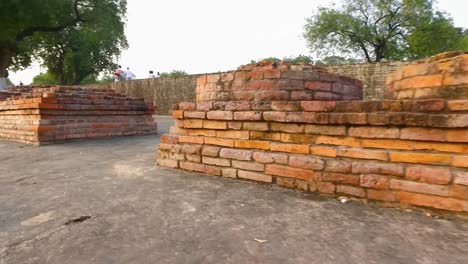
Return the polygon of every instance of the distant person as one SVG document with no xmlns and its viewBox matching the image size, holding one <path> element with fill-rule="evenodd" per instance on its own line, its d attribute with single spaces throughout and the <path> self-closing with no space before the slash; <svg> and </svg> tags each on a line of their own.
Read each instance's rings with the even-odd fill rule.
<svg viewBox="0 0 468 264">
<path fill-rule="evenodd" d="M 121 80 L 123 71 L 122 70 L 120 65 L 119 64 L 118 69 L 115 70 L 114 75 L 114 82 L 119 82 Z"/>
<path fill-rule="evenodd" d="M 134 76 L 133 74 L 130 70 L 128 66 L 127 69 L 125 72 L 125 76 L 127 81 L 131 80 L 135 77 Z"/>
<path fill-rule="evenodd" d="M 158 72 L 157 71 L 156 78 L 160 78 L 160 73 Z"/>
<path fill-rule="evenodd" d="M 19 86 L 22 87 L 23 87 L 23 85 L 22 81 L 20 81 Z"/>
<path fill-rule="evenodd" d="M 153 71 L 149 71 L 149 78 L 154 79 L 157 77 L 155 76 Z"/>
</svg>

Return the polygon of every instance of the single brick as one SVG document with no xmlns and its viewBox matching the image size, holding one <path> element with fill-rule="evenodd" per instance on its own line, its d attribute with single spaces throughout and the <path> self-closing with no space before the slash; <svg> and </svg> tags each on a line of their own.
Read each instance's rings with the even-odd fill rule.
<svg viewBox="0 0 468 264">
<path fill-rule="evenodd" d="M 268 133 L 256 131 L 251 131 L 250 134 L 250 139 L 255 140 L 264 140 L 277 141 L 281 140 L 281 133 Z"/>
<path fill-rule="evenodd" d="M 222 120 L 233 120 L 233 112 L 231 111 L 208 111 L 207 114 L 207 119 Z"/>
<path fill-rule="evenodd" d="M 309 191 L 309 183 L 305 181 L 291 178 L 277 177 L 276 179 L 276 183 L 280 186 L 282 186 L 288 188 L 298 189 L 306 191 Z"/>
<path fill-rule="evenodd" d="M 450 142 L 456 142 L 467 143 L 468 141 L 468 130 L 464 129 L 462 130 L 451 130 L 447 132 L 447 140 Z M 465 124 L 461 127 L 468 127 L 468 124 Z M 468 122 L 468 115 L 466 115 L 467 118 L 465 118 L 467 121 Z"/>
<path fill-rule="evenodd" d="M 466 171 L 453 171 L 454 178 L 454 182 L 455 184 L 464 185 L 468 186 L 468 172 Z M 254 156 L 255 158 L 255 153 Z"/>
<path fill-rule="evenodd" d="M 390 160 L 393 162 L 416 163 L 428 164 L 441 165 L 446 165 L 450 164 L 451 160 L 451 159 L 450 155 L 440 154 L 419 153 L 403 152 L 390 152 Z"/>
<path fill-rule="evenodd" d="M 242 122 L 230 121 L 232 122 L 229 122 L 227 123 L 228 129 L 234 130 L 238 130 L 242 129 Z M 246 130 L 248 130 L 247 128 Z"/>
<path fill-rule="evenodd" d="M 238 148 L 256 149 L 260 149 L 267 150 L 270 148 L 270 142 L 268 141 L 247 140 L 246 140 L 236 140 L 235 143 L 235 147 Z"/>
<path fill-rule="evenodd" d="M 161 143 L 176 144 L 179 142 L 177 136 L 170 135 L 164 134 L 166 135 L 162 135 L 160 139 Z"/>
<path fill-rule="evenodd" d="M 239 170 L 238 173 L 238 177 L 240 178 L 257 181 L 270 183 L 273 181 L 271 176 L 259 173 L 245 171 Z"/>
<path fill-rule="evenodd" d="M 201 136 L 212 137 L 216 136 L 216 130 L 200 129 L 188 129 L 186 130 L 189 136 Z"/>
<path fill-rule="evenodd" d="M 339 137 L 323 136 L 319 136 L 316 141 L 316 144 L 321 145 L 319 144 L 329 145 L 344 146 L 355 147 L 359 147 L 361 142 L 357 139 L 352 137 Z"/>
<path fill-rule="evenodd" d="M 437 185 L 433 185 L 429 184 L 416 182 L 393 179 L 390 182 L 390 188 L 393 189 L 401 190 L 411 192 L 429 194 L 441 196 L 449 196 L 449 188 L 446 186 Z"/>
<path fill-rule="evenodd" d="M 385 151 L 374 150 L 360 149 L 339 149 L 338 152 L 338 156 L 353 158 L 361 159 L 380 160 L 384 161 L 388 160 L 388 153 Z"/>
<path fill-rule="evenodd" d="M 196 119 L 204 119 L 205 117 L 205 112 L 199 111 L 185 111 L 184 114 L 184 118 L 189 119 L 191 118 Z"/>
<path fill-rule="evenodd" d="M 304 125 L 297 124 L 293 124 L 275 123 L 271 123 L 271 131 L 277 131 L 291 133 L 304 133 Z"/>
<path fill-rule="evenodd" d="M 336 126 L 316 125 L 306 125 L 305 128 L 305 133 L 310 134 L 330 135 L 333 135 L 342 136 L 346 135 L 346 127 L 344 126 Z"/>
<path fill-rule="evenodd" d="M 468 200 L 468 186 L 454 185 L 451 188 L 450 196 L 453 198 L 464 200 Z"/>
<path fill-rule="evenodd" d="M 326 172 L 321 175 L 323 181 L 330 182 L 340 183 L 344 184 L 359 185 L 359 176 L 350 174 L 345 174 L 329 172 Z"/>
<path fill-rule="evenodd" d="M 419 166 L 411 166 L 407 168 L 406 173 L 406 177 L 410 179 L 415 181 L 419 181 L 434 184 L 449 184 L 452 178 L 450 170 L 448 168 L 444 168 L 432 166 L 423 166 L 417 165 Z"/>
<path fill-rule="evenodd" d="M 212 145 L 228 147 L 234 147 L 234 140 L 226 139 L 214 138 L 206 137 L 205 140 L 205 144 Z"/>
<path fill-rule="evenodd" d="M 404 174 L 404 168 L 402 165 L 390 163 L 385 163 L 373 161 L 372 162 L 360 161 L 355 161 L 353 162 L 352 163 L 352 173 L 375 174 L 383 174 L 397 176 L 403 176 Z"/>
<path fill-rule="evenodd" d="M 396 197 L 394 192 L 390 191 L 380 190 L 376 190 L 368 189 L 367 192 L 367 198 L 369 199 L 383 201 L 390 202 L 394 202 L 396 201 Z"/>
<path fill-rule="evenodd" d="M 205 173 L 205 165 L 203 164 L 191 162 L 181 161 L 180 164 L 180 168 L 189 171 L 193 171 L 198 172 Z"/>
<path fill-rule="evenodd" d="M 271 105 L 272 110 L 279 111 L 300 111 L 301 109 L 299 102 L 283 101 L 273 101 Z"/>
<path fill-rule="evenodd" d="M 179 110 L 195 110 L 196 108 L 196 104 L 191 102 L 180 102 L 178 106 L 179 108 Z"/>
<path fill-rule="evenodd" d="M 221 176 L 221 168 L 216 166 L 205 165 L 205 170 L 204 172 L 209 175 L 217 176 Z"/>
<path fill-rule="evenodd" d="M 196 145 L 188 144 L 184 144 L 182 147 L 181 152 L 183 153 L 190 154 L 194 154 L 198 155 L 201 154 L 202 145 Z"/>
<path fill-rule="evenodd" d="M 222 171 L 222 175 L 223 177 L 232 178 L 237 178 L 237 171 L 236 169 L 228 168 L 223 168 Z"/>
<path fill-rule="evenodd" d="M 310 149 L 310 153 L 313 155 L 328 157 L 336 157 L 337 155 L 337 149 L 333 147 L 318 147 L 312 146 Z"/>
<path fill-rule="evenodd" d="M 199 155 L 187 154 L 186 157 L 187 161 L 195 162 L 200 163 L 201 161 L 201 156 Z"/>
<path fill-rule="evenodd" d="M 216 136 L 220 138 L 237 139 L 249 139 L 249 131 L 236 131 L 232 130 L 230 131 L 218 131 L 216 132 Z"/>
<path fill-rule="evenodd" d="M 349 136 L 355 137 L 366 138 L 398 138 L 399 136 L 399 130 L 398 128 L 378 127 L 351 127 L 348 132 Z"/>
<path fill-rule="evenodd" d="M 451 198 L 447 198 L 429 195 L 412 193 L 406 192 L 397 192 L 397 198 L 400 202 L 410 204 L 429 207 L 447 210 L 454 211 L 459 211 L 459 212 L 464 210 L 464 201 L 459 200 Z"/>
<path fill-rule="evenodd" d="M 389 149 L 410 150 L 412 150 L 414 142 L 412 141 L 403 140 L 383 139 L 362 139 L 361 142 L 361 146 L 364 147 L 370 148 Z"/>
<path fill-rule="evenodd" d="M 400 138 L 403 139 L 419 140 L 436 141 L 446 141 L 447 135 L 447 130 L 437 129 L 415 128 L 404 128 L 402 129 L 401 130 L 401 134 Z"/>
<path fill-rule="evenodd" d="M 450 111 L 467 111 L 468 109 L 468 100 L 450 100 L 452 101 L 448 101 L 448 107 Z"/>
<path fill-rule="evenodd" d="M 297 155 L 291 155 L 289 159 L 289 166 L 297 168 L 300 168 L 314 170 L 322 170 L 324 167 L 324 162 L 323 160 L 316 157 L 311 156 Z"/>
<path fill-rule="evenodd" d="M 284 154 L 275 153 L 265 152 L 254 152 L 253 155 L 253 159 L 258 162 L 263 163 L 272 163 L 283 164 L 287 164 L 288 160 L 288 155 Z"/>
<path fill-rule="evenodd" d="M 265 173 L 271 175 L 287 177 L 300 179 L 307 180 L 309 181 L 313 179 L 314 175 L 314 172 L 309 170 L 299 169 L 286 166 L 279 165 L 273 164 L 267 164 L 265 169 Z"/>
<path fill-rule="evenodd" d="M 468 156 L 454 156 L 453 155 L 452 166 L 459 167 L 463 167 L 468 168 Z"/>
<path fill-rule="evenodd" d="M 364 175 L 360 175 L 360 184 L 363 188 L 364 187 L 379 189 L 388 189 L 389 185 L 389 180 L 388 176 L 373 174 L 362 174 Z"/>
<path fill-rule="evenodd" d="M 203 120 L 193 119 L 188 119 L 184 120 L 184 128 L 203 128 Z"/>
<path fill-rule="evenodd" d="M 265 169 L 265 165 L 260 163 L 252 162 L 239 161 L 233 160 L 232 163 L 232 167 L 241 169 L 245 170 L 254 171 L 258 171 L 263 172 Z"/>
<path fill-rule="evenodd" d="M 182 110 L 172 110 L 172 117 L 175 119 L 183 119 L 184 117 L 184 111 Z"/>
<path fill-rule="evenodd" d="M 179 136 L 179 142 L 182 143 L 200 144 L 203 144 L 204 142 L 204 137 L 190 136 Z"/>
<path fill-rule="evenodd" d="M 207 157 L 202 157 L 202 162 L 206 164 L 221 166 L 229 167 L 231 164 L 230 160 L 226 159 L 217 158 Z"/>
<path fill-rule="evenodd" d="M 160 166 L 172 168 L 178 168 L 179 166 L 179 162 L 176 160 L 162 159 L 158 159 L 157 161 Z"/>
<path fill-rule="evenodd" d="M 243 124 L 243 128 L 244 130 L 255 131 L 267 131 L 269 130 L 269 126 L 267 122 L 244 122 Z"/>
<path fill-rule="evenodd" d="M 208 129 L 227 129 L 227 122 L 223 121 L 217 121 L 207 120 L 203 120 L 203 128 Z"/>
<path fill-rule="evenodd" d="M 240 112 L 234 112 L 234 120 L 246 120 L 255 121 L 262 120 L 262 112 L 256 111 L 244 111 Z"/>
<path fill-rule="evenodd" d="M 220 147 L 210 146 L 205 145 L 204 147 L 203 145 L 202 154 L 203 156 L 218 157 L 220 149 Z"/>
<path fill-rule="evenodd" d="M 222 148 L 219 155 L 220 155 L 221 158 L 225 158 L 232 159 L 249 161 L 253 159 L 252 158 L 253 152 L 248 150 L 242 150 L 227 148 Z"/>
<path fill-rule="evenodd" d="M 361 197 L 365 197 L 366 195 L 366 193 L 364 189 L 358 187 L 354 187 L 345 185 L 337 185 L 336 192 L 339 193 L 347 194 L 352 196 Z"/>
<path fill-rule="evenodd" d="M 327 159 L 326 162 L 325 171 L 332 172 L 336 172 L 347 173 L 351 172 L 351 163 L 347 161 L 343 160 L 335 159 Z"/>
<path fill-rule="evenodd" d="M 317 183 L 317 187 L 319 191 L 319 192 L 329 194 L 334 194 L 336 188 L 335 184 L 328 182 L 319 182 Z"/>
<path fill-rule="evenodd" d="M 301 154 L 309 154 L 309 145 L 297 144 L 287 144 L 271 143 L 270 146 L 270 150 L 273 151 L 283 152 Z"/>
<path fill-rule="evenodd" d="M 316 135 L 298 134 L 293 134 L 281 133 L 281 141 L 283 142 L 301 144 L 311 144 L 315 142 L 317 137 Z"/>
</svg>

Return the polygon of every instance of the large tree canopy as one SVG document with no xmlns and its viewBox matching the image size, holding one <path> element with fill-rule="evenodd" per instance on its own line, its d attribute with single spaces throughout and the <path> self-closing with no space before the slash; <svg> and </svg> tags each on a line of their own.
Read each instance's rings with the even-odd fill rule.
<svg viewBox="0 0 468 264">
<path fill-rule="evenodd" d="M 94 50 L 104 49 L 99 53 L 106 53 L 111 60 L 120 53 L 120 49 L 126 47 L 127 43 L 123 31 L 126 9 L 126 0 L 1 0 L 0 5 L 0 77 L 8 77 L 8 69 L 17 70 L 29 66 L 33 58 L 37 57 L 44 60 L 45 65 L 50 69 L 59 67 L 61 58 L 64 62 L 70 57 L 74 57 L 76 61 L 80 55 L 92 53 L 91 57 L 96 58 L 96 54 L 91 52 L 89 46 L 93 46 Z M 97 62 L 88 63 L 94 71 Z M 56 49 L 62 49 L 66 52 L 61 53 Z M 69 53 L 73 49 L 73 55 Z M 68 58 L 59 57 L 63 55 Z"/>
<path fill-rule="evenodd" d="M 434 0 L 343 0 L 339 8 L 320 8 L 318 13 L 307 20 L 304 36 L 307 40 L 311 50 L 326 55 L 331 55 L 335 52 L 342 54 L 358 55 L 369 62 L 378 62 L 384 60 L 418 58 L 428 56 L 448 50 L 468 48 L 466 39 L 467 35 L 463 29 L 455 28 L 452 21 L 448 16 L 434 10 L 433 5 Z M 437 38 L 436 42 L 431 40 Z"/>
</svg>

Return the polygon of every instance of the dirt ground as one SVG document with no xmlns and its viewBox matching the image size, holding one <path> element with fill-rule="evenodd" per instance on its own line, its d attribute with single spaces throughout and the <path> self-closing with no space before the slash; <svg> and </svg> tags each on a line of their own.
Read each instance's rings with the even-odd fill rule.
<svg viewBox="0 0 468 264">
<path fill-rule="evenodd" d="M 468 263 L 468 219 L 436 219 L 415 211 L 409 212 L 354 202 L 343 204 L 334 199 L 273 186 L 182 172 L 155 166 L 155 149 L 161 134 L 167 132 L 172 119 L 158 116 L 160 135 L 104 139 L 36 147 L 0 140 L 0 264 L 16 263 L 274 263 Z"/>
</svg>

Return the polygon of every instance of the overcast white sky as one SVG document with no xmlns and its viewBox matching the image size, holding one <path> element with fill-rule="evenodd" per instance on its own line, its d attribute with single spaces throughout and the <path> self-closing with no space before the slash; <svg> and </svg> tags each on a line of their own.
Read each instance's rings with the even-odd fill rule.
<svg viewBox="0 0 468 264">
<path fill-rule="evenodd" d="M 128 0 L 128 7 L 126 35 L 130 46 L 128 50 L 122 52 L 119 62 L 124 68 L 129 66 L 138 78 L 146 78 L 149 70 L 164 72 L 175 70 L 184 70 L 190 73 L 200 73 L 232 70 L 243 64 L 249 63 L 251 59 L 259 59 L 272 56 L 280 58 L 302 54 L 311 55 L 302 36 L 305 19 L 313 14 L 319 6 L 328 6 L 334 1 L 322 0 L 238 0 L 234 1 L 216 0 L 172 0 L 168 1 Z M 468 28 L 468 17 L 466 13 L 468 6 L 468 0 L 439 0 L 439 9 L 449 12 L 457 26 Z M 41 71 L 37 63 L 26 70 L 10 74 L 10 79 L 17 84 L 21 81 L 25 84 L 31 83 L 33 77 Z"/>
</svg>

